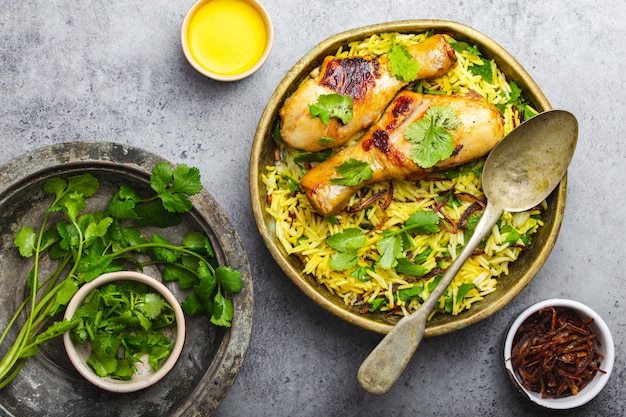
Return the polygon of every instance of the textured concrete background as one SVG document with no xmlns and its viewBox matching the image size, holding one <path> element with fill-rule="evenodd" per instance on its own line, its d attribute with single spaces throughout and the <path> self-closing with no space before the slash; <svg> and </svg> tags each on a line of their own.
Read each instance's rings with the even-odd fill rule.
<svg viewBox="0 0 626 417">
<path fill-rule="evenodd" d="M 613 331 L 618 355 L 614 373 L 606 389 L 591 403 L 568 416 L 626 416 L 625 358 L 626 332 L 624 265 L 626 151 L 623 137 L 625 108 L 623 67 L 626 62 L 623 44 L 626 34 L 626 4 L 621 0 L 536 0 L 392 1 L 320 0 L 314 1 L 264 0 L 275 25 L 275 47 L 267 63 L 256 75 L 237 83 L 220 83 L 203 78 L 186 63 L 179 44 L 180 23 L 191 1 L 1 0 L 0 13 L 0 164 L 37 147 L 68 141 L 114 141 L 138 146 L 172 161 L 200 167 L 205 187 L 222 205 L 239 232 L 252 264 L 255 289 L 255 324 L 247 359 L 233 388 L 216 414 L 220 416 L 380 416 L 521 416 L 542 414 L 515 394 L 501 366 L 501 339 L 509 321 L 527 306 L 545 298 L 564 297 L 585 302 L 600 313 Z M 569 172 L 568 200 L 562 230 L 553 253 L 532 283 L 509 305 L 495 315 L 462 331 L 425 341 L 397 385 L 383 398 L 363 393 L 356 380 L 357 367 L 382 336 L 352 326 L 326 313 L 298 290 L 271 259 L 258 234 L 251 211 L 248 187 L 248 161 L 253 134 L 266 102 L 288 69 L 314 45 L 335 33 L 373 23 L 406 19 L 440 19 L 457 21 L 477 29 L 501 44 L 525 67 L 555 107 L 570 110 L 580 119 L 579 145 Z"/>
</svg>

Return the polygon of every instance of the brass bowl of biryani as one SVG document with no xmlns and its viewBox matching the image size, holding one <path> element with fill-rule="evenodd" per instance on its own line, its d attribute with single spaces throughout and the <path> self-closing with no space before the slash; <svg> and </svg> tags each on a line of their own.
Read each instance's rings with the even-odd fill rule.
<svg viewBox="0 0 626 417">
<path fill-rule="evenodd" d="M 258 125 L 251 153 L 250 186 L 254 216 L 263 240 L 286 275 L 310 298 L 331 313 L 351 323 L 379 333 L 388 333 L 399 319 L 417 310 L 466 242 L 483 211 L 486 201 L 481 189 L 481 174 L 485 156 L 504 135 L 527 119 L 551 107 L 541 90 L 517 61 L 493 40 L 469 27 L 450 21 L 416 20 L 378 24 L 344 32 L 319 43 L 290 69 L 271 97 Z M 530 283 L 551 252 L 561 224 L 566 194 L 565 178 L 541 205 L 523 213 L 506 213 L 462 268 L 433 311 L 426 329 L 426 338 L 452 332 L 485 318 L 502 308 Z"/>
</svg>

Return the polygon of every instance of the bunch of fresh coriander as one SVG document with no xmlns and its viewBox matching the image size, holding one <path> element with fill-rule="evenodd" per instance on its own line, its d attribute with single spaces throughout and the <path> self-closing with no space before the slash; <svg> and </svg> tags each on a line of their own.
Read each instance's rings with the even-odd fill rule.
<svg viewBox="0 0 626 417">
<path fill-rule="evenodd" d="M 149 183 L 154 193 L 146 199 L 128 185 L 121 185 L 109 201 L 105 210 L 86 212 L 87 199 L 95 195 L 99 188 L 99 181 L 89 173 L 63 178 L 54 176 L 45 182 L 44 191 L 54 197 L 37 231 L 27 226 L 21 227 L 13 242 L 23 257 L 34 258 L 34 263 L 26 281 L 28 295 L 11 318 L 0 336 L 0 344 L 4 344 L 11 328 L 16 324 L 18 316 L 25 313 L 25 322 L 0 362 L 0 390 L 16 377 L 28 358 L 38 353 L 41 344 L 74 328 L 79 320 L 61 320 L 52 322 L 55 316 L 62 311 L 81 285 L 94 279 L 103 273 L 129 269 L 139 270 L 148 265 L 160 265 L 164 281 L 177 281 L 181 289 L 190 291 L 181 306 L 187 315 L 206 313 L 215 325 L 229 327 L 233 316 L 233 303 L 224 295 L 238 292 L 242 289 L 241 273 L 227 266 L 218 266 L 213 248 L 207 236 L 200 232 L 191 232 L 177 245 L 154 233 L 148 238 L 142 235 L 142 227 L 172 228 L 180 223 L 180 214 L 190 211 L 193 205 L 188 197 L 202 190 L 199 169 L 180 164 L 174 168 L 164 161 L 154 166 Z M 53 272 L 43 277 L 44 263 L 51 262 Z M 61 213 L 61 219 L 50 225 L 53 213 Z"/>
</svg>

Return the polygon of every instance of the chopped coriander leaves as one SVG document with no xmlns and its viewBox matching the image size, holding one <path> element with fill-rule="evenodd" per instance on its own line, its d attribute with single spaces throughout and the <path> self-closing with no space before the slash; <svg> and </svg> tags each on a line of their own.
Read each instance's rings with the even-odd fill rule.
<svg viewBox="0 0 626 417">
<path fill-rule="evenodd" d="M 376 247 L 380 256 L 375 264 L 382 269 L 389 269 L 396 268 L 397 273 L 414 276 L 422 276 L 429 271 L 418 263 L 424 262 L 432 250 L 426 250 L 412 261 L 403 256 L 403 250 L 413 244 L 410 234 L 430 234 L 439 231 L 439 216 L 431 210 L 417 211 L 398 229 L 394 231 L 385 231 L 377 243 Z M 327 238 L 326 243 L 330 248 L 336 250 L 329 259 L 329 265 L 335 270 L 341 271 L 356 268 L 350 274 L 361 281 L 366 281 L 370 279 L 368 271 L 374 270 L 372 266 L 359 264 L 358 250 L 365 246 L 367 239 L 365 231 L 359 228 L 348 228 L 344 232 L 335 234 Z"/>
<path fill-rule="evenodd" d="M 70 332 L 71 339 L 79 343 L 90 342 L 91 354 L 87 363 L 99 377 L 109 376 L 114 379 L 130 380 L 137 369 L 135 364 L 142 361 L 142 356 L 147 355 L 150 367 L 156 371 L 173 350 L 174 344 L 165 334 L 163 329 L 174 328 L 175 318 L 172 306 L 155 291 L 143 284 L 130 281 L 109 284 L 91 291 L 74 315 L 73 320 L 78 322 Z"/>
<path fill-rule="evenodd" d="M 411 159 L 418 165 L 423 168 L 431 168 L 439 162 L 450 157 L 454 151 L 454 136 L 450 131 L 456 130 L 459 126 L 460 122 L 452 108 L 448 106 L 432 106 L 427 111 L 423 118 L 409 125 L 404 133 L 405 139 L 413 145 L 410 152 Z"/>
<path fill-rule="evenodd" d="M 367 162 L 358 160 L 350 157 L 348 160 L 336 168 L 336 172 L 343 176 L 330 179 L 330 183 L 334 185 L 339 185 L 351 187 L 359 185 L 373 177 L 373 171 L 371 165 Z"/>
<path fill-rule="evenodd" d="M 328 124 L 331 118 L 338 118 L 343 124 L 347 124 L 351 120 L 354 115 L 353 110 L 353 101 L 350 96 L 333 93 L 334 94 L 323 94 L 319 96 L 317 101 L 315 104 L 309 105 L 309 110 L 312 117 L 319 117 L 324 124 Z"/>
</svg>

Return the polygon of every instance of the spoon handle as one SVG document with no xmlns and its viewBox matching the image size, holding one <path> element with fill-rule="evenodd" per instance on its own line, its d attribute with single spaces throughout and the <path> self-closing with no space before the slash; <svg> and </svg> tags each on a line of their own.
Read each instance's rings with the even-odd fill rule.
<svg viewBox="0 0 626 417">
<path fill-rule="evenodd" d="M 373 394 L 380 395 L 385 394 L 397 381 L 423 338 L 428 317 L 438 301 L 463 265 L 483 238 L 487 235 L 502 214 L 503 210 L 488 203 L 482 216 L 471 237 L 463 249 L 443 276 L 435 288 L 419 309 L 414 313 L 401 319 L 383 339 L 363 362 L 358 372 L 357 378 L 363 389 Z"/>
</svg>

